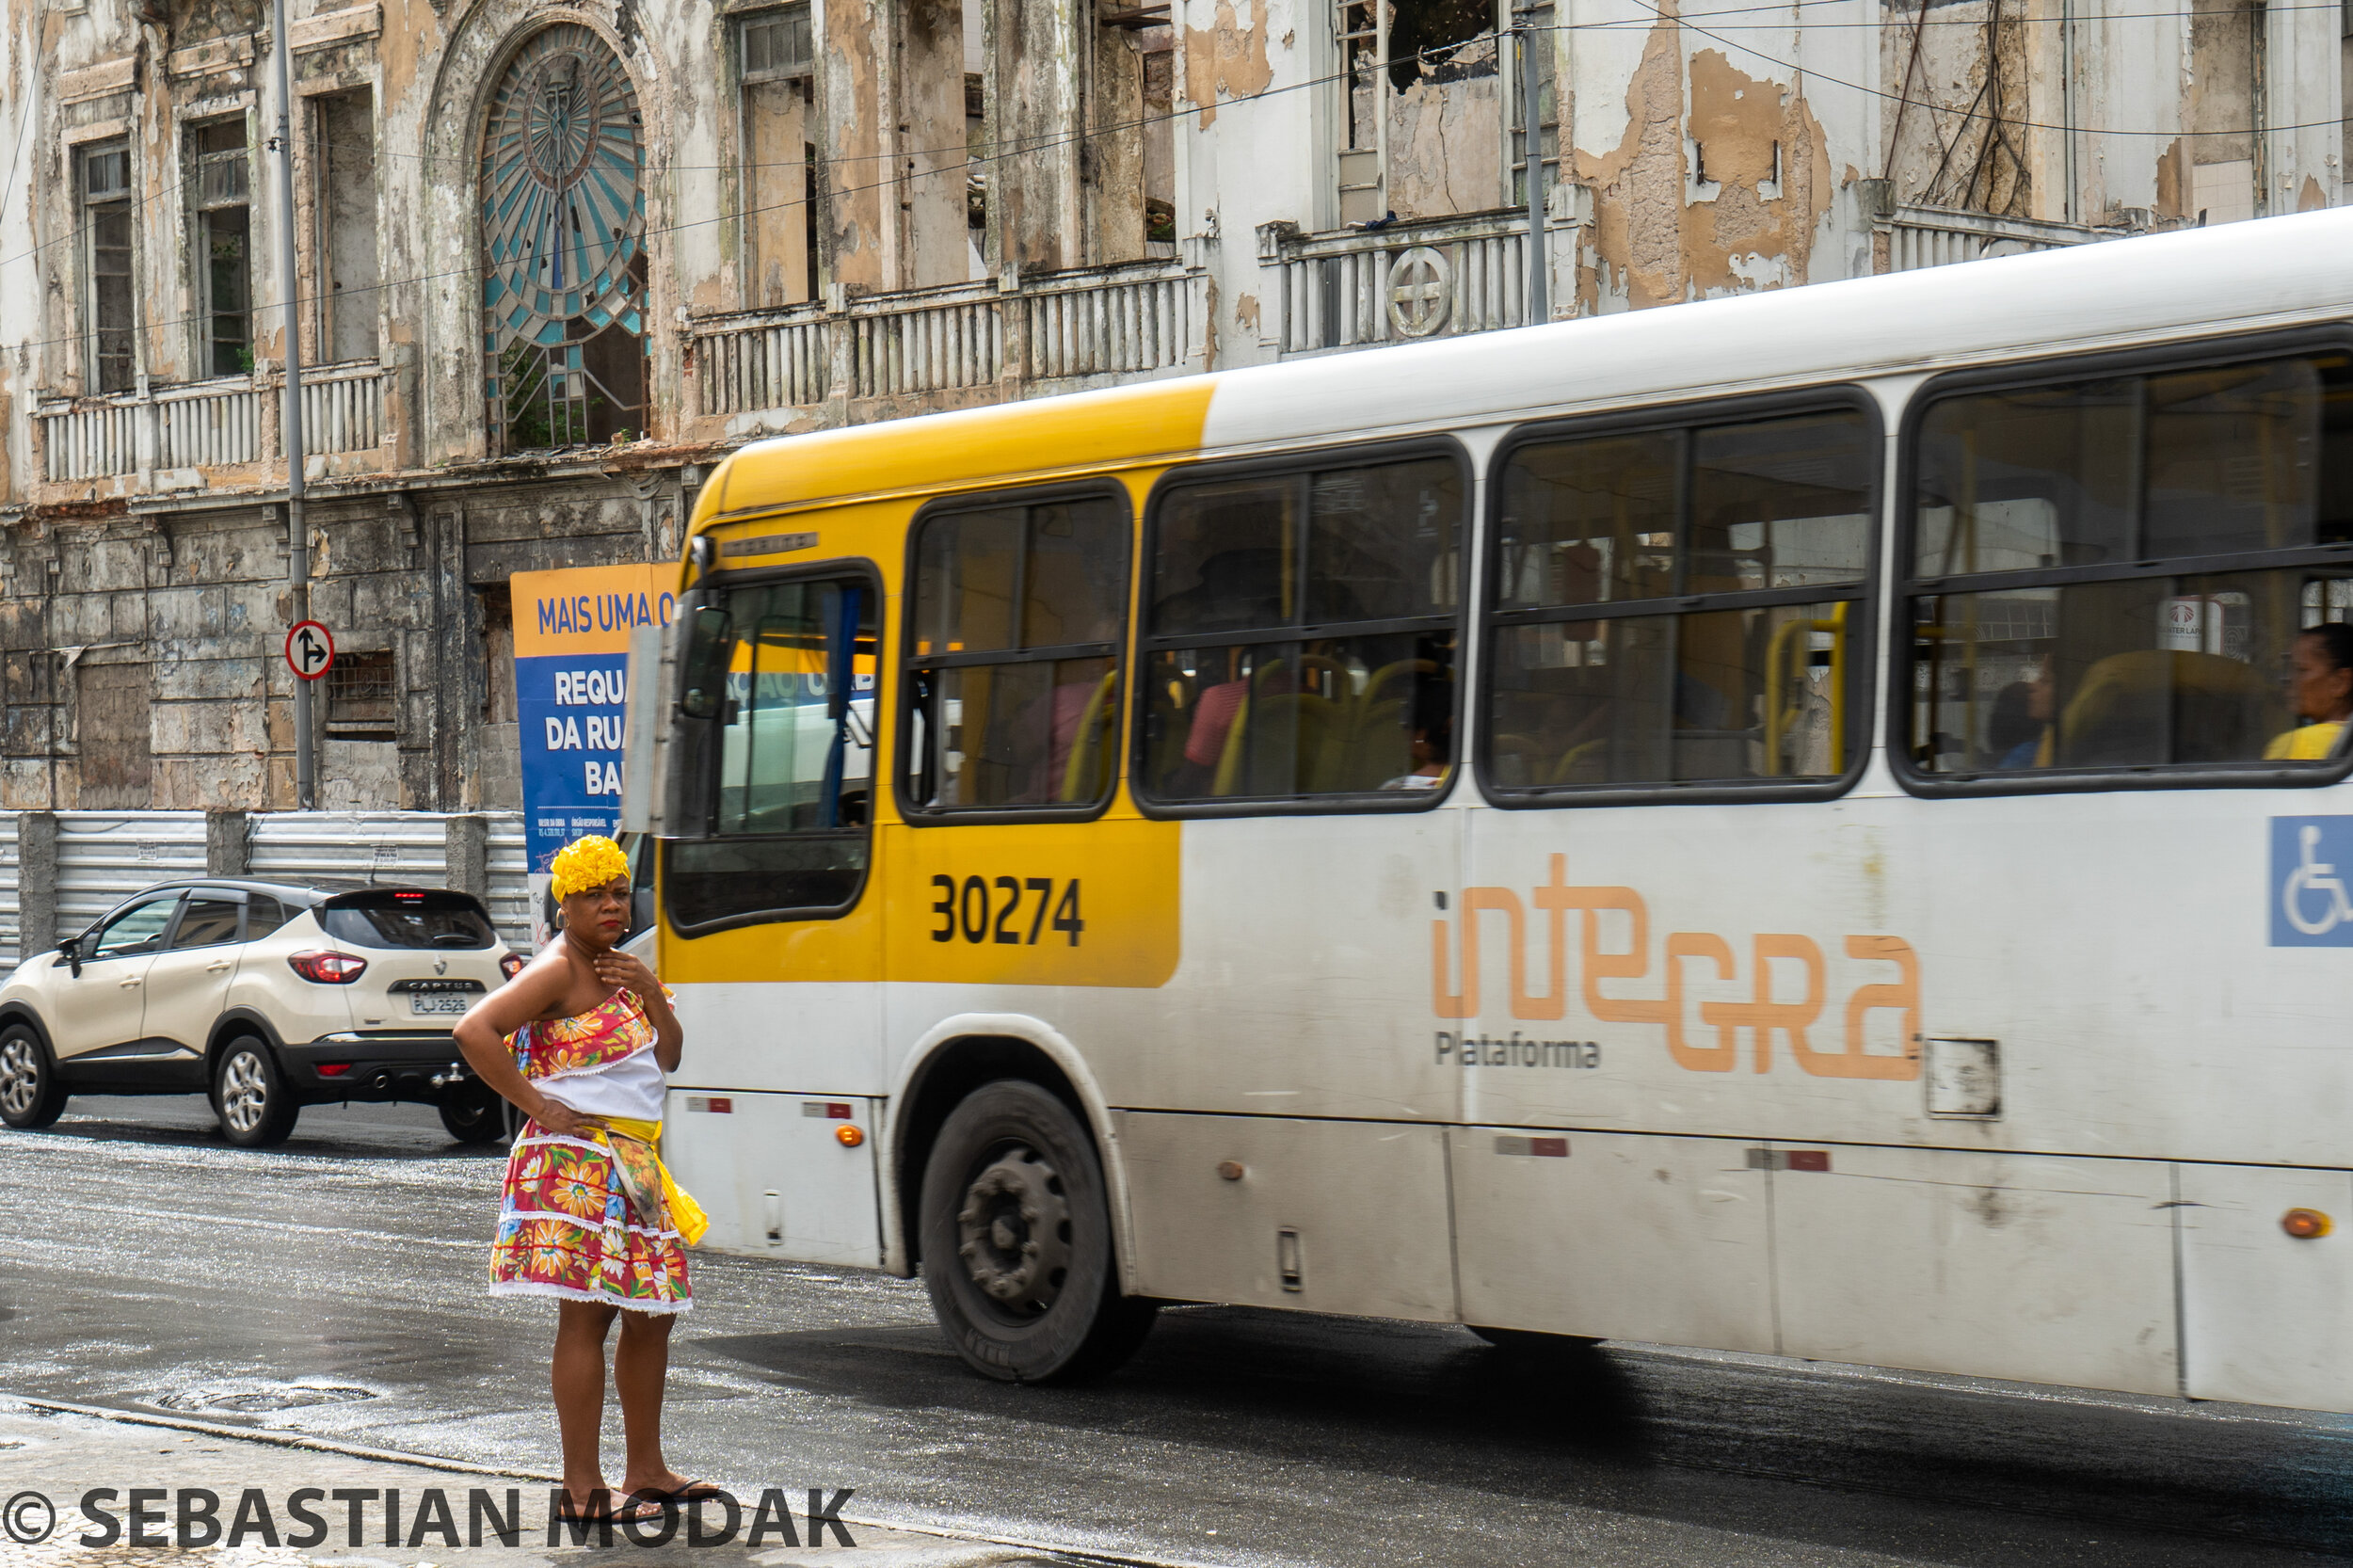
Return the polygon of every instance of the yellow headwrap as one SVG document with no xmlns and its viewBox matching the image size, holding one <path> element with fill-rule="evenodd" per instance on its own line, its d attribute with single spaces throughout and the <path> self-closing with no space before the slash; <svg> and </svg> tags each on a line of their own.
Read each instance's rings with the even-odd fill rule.
<svg viewBox="0 0 2353 1568">
<path fill-rule="evenodd" d="M 627 879 L 631 873 L 625 854 L 614 840 L 604 836 L 587 835 L 574 840 L 556 854 L 551 865 L 552 896 L 559 901 L 577 893 L 605 886 L 616 879 Z"/>
</svg>

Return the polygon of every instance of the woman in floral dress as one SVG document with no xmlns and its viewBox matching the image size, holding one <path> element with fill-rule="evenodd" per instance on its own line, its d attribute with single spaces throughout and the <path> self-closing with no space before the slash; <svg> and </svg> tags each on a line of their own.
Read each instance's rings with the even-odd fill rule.
<svg viewBox="0 0 2353 1568">
<path fill-rule="evenodd" d="M 571 1505 L 584 1517 L 658 1518 L 662 1500 L 684 1501 L 712 1491 L 673 1472 L 662 1455 L 660 1426 L 670 1328 L 693 1305 L 685 1250 L 708 1225 L 698 1208 L 670 1179 L 656 1152 L 666 1077 L 680 1062 L 683 1036 L 666 993 L 642 961 L 616 950 L 630 922 L 631 883 L 626 858 L 612 840 L 591 836 L 569 844 L 553 860 L 553 890 L 563 916 L 561 936 L 512 981 L 476 1004 L 456 1028 L 457 1042 L 479 1077 L 528 1117 L 510 1153 L 489 1272 L 492 1294 L 553 1296 L 559 1302 L 552 1385 Z M 606 1338 L 616 1316 L 622 1323 L 613 1368 L 622 1408 L 627 1458 L 620 1495 L 632 1500 L 613 1513 L 600 1454 Z"/>
</svg>

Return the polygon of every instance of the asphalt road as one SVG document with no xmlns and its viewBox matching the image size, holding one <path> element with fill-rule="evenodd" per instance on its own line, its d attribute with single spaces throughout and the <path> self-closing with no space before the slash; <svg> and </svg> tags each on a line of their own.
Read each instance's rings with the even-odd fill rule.
<svg viewBox="0 0 2353 1568">
<path fill-rule="evenodd" d="M 2146 1568 L 2310 1562 L 2353 1555 L 2353 1420 L 1617 1344 L 1550 1367 L 1513 1360 L 1462 1331 L 1205 1306 L 1170 1310 L 1130 1368 L 1091 1390 L 1011 1389 L 969 1376 L 936 1336 L 920 1284 L 807 1266 L 698 1255 L 696 1313 L 680 1328 L 667 1432 L 676 1463 L 742 1487 L 856 1486 L 855 1513 L 1160 1561 L 1209 1563 L 1673 1565 L 2055 1564 Z M 0 1393 L 185 1415 L 479 1463 L 552 1469 L 554 1435 L 542 1403 L 551 1314 L 543 1303 L 492 1302 L 480 1289 L 500 1156 L 454 1147 L 421 1108 L 312 1110 L 285 1148 L 248 1154 L 219 1142 L 199 1100 L 81 1100 L 50 1132 L 0 1135 L 0 1195 L 12 1233 L 0 1256 Z"/>
</svg>

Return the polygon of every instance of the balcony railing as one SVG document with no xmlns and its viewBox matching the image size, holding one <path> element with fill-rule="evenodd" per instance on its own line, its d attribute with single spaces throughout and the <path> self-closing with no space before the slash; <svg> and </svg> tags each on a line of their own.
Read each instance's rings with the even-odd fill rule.
<svg viewBox="0 0 2353 1568">
<path fill-rule="evenodd" d="M 1527 322 L 1526 223 L 1522 213 L 1509 211 L 1392 225 L 1384 229 L 1308 235 L 1283 222 L 1259 229 L 1259 267 L 1274 274 L 1274 284 L 1260 297 L 1271 300 L 1278 319 L 1262 323 L 1262 336 L 1287 354 L 1463 334 L 1520 326 Z"/>
<path fill-rule="evenodd" d="M 851 336 L 851 396 L 868 398 L 965 389 L 995 383 L 1003 374 L 1004 319 L 995 284 L 967 285 L 905 303 L 888 296 L 856 302 L 842 322 Z"/>
<path fill-rule="evenodd" d="M 303 374 L 303 419 L 305 450 L 312 454 L 338 454 L 360 451 L 381 445 L 386 440 L 385 409 L 386 372 L 375 364 L 322 367 Z"/>
<path fill-rule="evenodd" d="M 838 393 L 851 399 L 876 399 L 995 387 L 1010 378 L 1031 383 L 1201 366 L 1205 328 L 1201 274 L 1179 264 L 1161 263 L 1026 280 L 1017 289 L 986 282 L 853 299 L 835 312 L 814 305 L 702 320 L 693 333 L 691 351 L 700 414 L 730 416 L 822 405 Z"/>
<path fill-rule="evenodd" d="M 2040 221 L 1937 207 L 1900 205 L 1876 225 L 1887 236 L 1887 271 L 1901 272 L 2005 255 L 2060 248 L 2121 236 L 2122 231 Z"/>
<path fill-rule="evenodd" d="M 737 321 L 712 328 L 693 339 L 693 352 L 698 375 L 699 407 L 704 413 L 736 414 L 752 410 L 822 403 L 828 393 L 831 326 L 819 308 L 811 306 L 776 316 Z"/>
<path fill-rule="evenodd" d="M 71 482 L 168 471 L 242 466 L 283 457 L 280 428 L 282 381 L 276 373 L 159 387 L 125 393 L 42 402 L 35 411 L 42 445 L 44 477 L 51 482 Z M 387 370 L 372 363 L 324 367 L 305 374 L 303 391 L 305 450 L 314 456 L 364 451 L 383 444 Z"/>
</svg>

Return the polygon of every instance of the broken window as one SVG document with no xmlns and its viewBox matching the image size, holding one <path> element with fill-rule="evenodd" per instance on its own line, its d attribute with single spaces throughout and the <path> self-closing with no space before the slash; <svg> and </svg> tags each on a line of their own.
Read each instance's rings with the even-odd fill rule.
<svg viewBox="0 0 2353 1568">
<path fill-rule="evenodd" d="M 377 191 L 372 95 L 365 89 L 312 100 L 316 146 L 312 167 L 316 183 L 312 209 L 317 229 L 313 251 L 321 272 L 314 285 L 319 303 L 315 351 L 328 362 L 374 360 L 377 355 L 378 295 Z"/>
<path fill-rule="evenodd" d="M 132 207 L 128 144 L 115 141 L 88 148 L 79 152 L 80 232 L 83 237 L 86 384 L 91 393 L 129 390 L 136 375 Z"/>
<path fill-rule="evenodd" d="M 484 687 L 481 719 L 487 724 L 512 724 L 518 721 L 518 693 L 516 688 L 511 590 L 505 586 L 481 588 L 480 620 L 482 628 Z"/>
<path fill-rule="evenodd" d="M 2258 4 L 2193 10 L 2189 16 L 2192 62 L 2188 93 L 2188 154 L 2190 166 L 2185 216 L 2195 225 L 2250 219 L 2265 211 L 2264 141 L 2255 129 L 2265 124 L 2265 8 Z"/>
<path fill-rule="evenodd" d="M 902 286 L 922 287 L 968 281 L 985 275 L 984 246 L 975 247 L 972 224 L 971 151 L 978 105 L 973 103 L 969 79 L 981 70 L 983 0 L 909 0 L 895 47 L 898 55 L 897 178 Z"/>
<path fill-rule="evenodd" d="M 332 740 L 388 742 L 396 740 L 396 689 L 394 654 L 389 650 L 344 653 L 337 658 L 326 677 L 326 734 Z"/>
<path fill-rule="evenodd" d="M 146 664 L 82 664 L 77 666 L 77 708 L 74 726 L 79 760 L 79 806 L 85 809 L 109 810 L 144 809 L 152 806 L 152 722 L 155 698 L 152 666 Z"/>
<path fill-rule="evenodd" d="M 1091 233 L 1089 261 L 1112 264 L 1175 254 L 1173 138 L 1169 124 L 1174 40 L 1167 0 L 1097 0 L 1096 45 L 1085 88 L 1087 137 L 1082 146 L 1081 174 L 1086 185 Z"/>
<path fill-rule="evenodd" d="M 976 4 L 966 22 L 966 71 L 964 81 L 968 164 L 965 190 L 969 271 L 975 279 L 987 276 L 988 182 L 986 172 L 991 155 L 987 134 L 985 75 L 980 70 L 982 53 L 978 8 Z"/>
<path fill-rule="evenodd" d="M 198 324 L 200 336 L 199 376 L 207 376 L 248 375 L 253 368 L 248 130 L 242 116 L 190 128 L 186 141 L 197 265 Z"/>
<path fill-rule="evenodd" d="M 805 2 L 743 18 L 738 24 L 741 73 L 741 140 L 744 151 L 747 307 L 779 306 L 817 297 L 819 291 L 815 150 L 812 139 L 813 53 L 810 8 Z"/>
<path fill-rule="evenodd" d="M 1343 72 L 1337 183 L 1342 223 L 1370 222 L 1390 215 L 1408 219 L 1477 212 L 1504 204 L 1498 24 L 1493 0 L 1338 0 L 1335 17 Z"/>
</svg>

